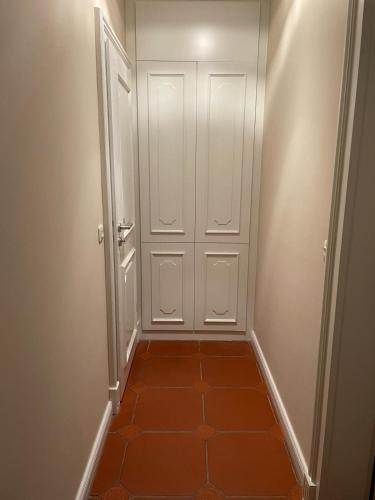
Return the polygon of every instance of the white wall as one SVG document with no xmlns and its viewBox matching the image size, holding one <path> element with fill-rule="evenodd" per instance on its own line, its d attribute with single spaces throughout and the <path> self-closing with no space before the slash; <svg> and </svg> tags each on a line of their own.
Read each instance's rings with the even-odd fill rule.
<svg viewBox="0 0 375 500">
<path fill-rule="evenodd" d="M 328 235 L 328 229 L 339 112 L 340 93 L 343 67 L 348 1 L 344 0 L 297 0 L 272 0 L 271 5 L 267 72 L 260 208 L 258 262 L 255 311 L 255 332 L 280 393 L 307 463 L 310 455 L 324 278 L 323 244 Z"/>
<path fill-rule="evenodd" d="M 97 225 L 102 219 L 94 21 L 94 3 L 89 0 L 25 0 L 21 2 L 8 2 L 1 14 L 1 58 L 2 70 L 0 95 L 1 139 L 0 145 L 1 165 L 0 203 L 1 207 L 1 341 L 1 396 L 0 497 L 12 500 L 70 500 L 74 498 L 108 399 L 108 376 L 103 247 L 97 244 Z M 102 2 L 123 40 L 124 7 L 121 1 Z"/>
</svg>

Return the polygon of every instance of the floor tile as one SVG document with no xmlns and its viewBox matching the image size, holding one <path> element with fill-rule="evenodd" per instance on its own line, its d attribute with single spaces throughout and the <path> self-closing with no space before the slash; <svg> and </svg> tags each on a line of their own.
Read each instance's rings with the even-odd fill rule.
<svg viewBox="0 0 375 500">
<path fill-rule="evenodd" d="M 289 493 L 289 496 L 290 500 L 302 500 L 302 489 L 300 485 L 296 484 Z"/>
<path fill-rule="evenodd" d="M 147 351 L 149 346 L 149 341 L 139 341 L 136 348 L 135 357 L 136 357 L 141 355 Z"/>
<path fill-rule="evenodd" d="M 296 483 L 296 482 L 286 450 L 282 443 L 266 433 L 236 433 L 234 434 L 224 434 L 216 435 L 207 442 L 210 481 L 226 495 L 235 496 L 287 496 Z"/>
<path fill-rule="evenodd" d="M 120 485 L 116 485 L 111 488 L 104 494 L 103 499 L 104 500 L 128 500 L 129 497 L 125 489 Z"/>
<path fill-rule="evenodd" d="M 125 444 L 123 439 L 116 433 L 109 433 L 106 440 L 102 454 L 91 491 L 91 495 L 98 495 L 102 494 L 109 489 L 112 485 L 118 481 L 120 475 L 120 471 L 125 450 Z"/>
<path fill-rule="evenodd" d="M 215 434 L 216 430 L 212 427 L 208 425 L 204 424 L 197 427 L 199 428 L 196 429 L 196 433 L 200 439 L 206 440 L 210 438 Z"/>
<path fill-rule="evenodd" d="M 160 496 L 154 497 L 152 496 L 142 497 L 136 496 L 138 497 L 132 497 L 132 500 L 195 500 L 194 497 L 180 496 L 176 497 L 172 496 Z"/>
<path fill-rule="evenodd" d="M 252 354 L 252 350 L 249 343 L 245 342 L 233 341 L 229 342 L 223 341 L 204 341 L 200 343 L 200 351 L 208 356 L 239 356 L 250 355 Z"/>
<path fill-rule="evenodd" d="M 128 425 L 118 431 L 121 436 L 129 442 L 135 439 L 142 433 L 142 429 L 141 429 L 136 425 Z"/>
<path fill-rule="evenodd" d="M 149 388 L 147 391 L 140 395 L 135 414 L 135 423 L 145 430 L 193 430 L 203 421 L 202 410 L 202 398 L 198 391 L 189 388 L 183 389 L 175 389 Z"/>
<path fill-rule="evenodd" d="M 126 390 L 124 394 L 123 399 L 120 406 L 120 410 L 119 414 L 113 417 L 111 424 L 110 431 L 116 431 L 125 426 L 131 423 L 134 411 L 135 403 L 138 396 L 132 391 Z"/>
<path fill-rule="evenodd" d="M 143 380 L 146 385 L 155 386 L 165 386 L 176 387 L 193 386 L 200 378 L 200 364 L 199 360 L 191 358 L 175 357 L 155 357 L 144 362 Z"/>
<path fill-rule="evenodd" d="M 141 359 L 140 355 L 139 357 L 134 358 L 129 375 L 127 382 L 127 387 L 134 385 L 139 382 L 142 381 L 142 375 L 145 361 Z"/>
<path fill-rule="evenodd" d="M 225 500 L 224 494 L 213 488 L 203 488 L 198 492 L 197 496 L 197 500 Z"/>
<path fill-rule="evenodd" d="M 205 395 L 205 412 L 207 424 L 219 430 L 269 430 L 276 422 L 272 409 L 267 396 L 253 389 L 231 389 L 214 389 Z"/>
<path fill-rule="evenodd" d="M 290 500 L 289 497 L 283 496 L 259 496 L 253 497 L 255 496 L 248 497 L 244 496 L 240 497 L 233 497 L 231 496 L 229 500 Z"/>
<path fill-rule="evenodd" d="M 221 358 L 207 358 L 202 360 L 203 378 L 205 382 L 212 386 L 226 387 L 233 386 L 245 386 L 254 387 L 261 383 L 261 379 L 255 360 L 252 358 L 239 358 L 223 357 Z"/>
<path fill-rule="evenodd" d="M 204 442 L 192 433 L 152 433 L 145 434 L 128 444 L 122 475 L 122 481 L 125 487 L 134 496 L 153 496 L 168 495 L 189 496 L 194 494 L 201 488 L 205 481 L 205 455 Z"/>
<path fill-rule="evenodd" d="M 149 352 L 154 355 L 163 356 L 189 356 L 194 354 L 199 351 L 199 345 L 197 341 L 181 341 L 177 342 L 173 341 L 153 341 L 150 346 Z"/>
</svg>

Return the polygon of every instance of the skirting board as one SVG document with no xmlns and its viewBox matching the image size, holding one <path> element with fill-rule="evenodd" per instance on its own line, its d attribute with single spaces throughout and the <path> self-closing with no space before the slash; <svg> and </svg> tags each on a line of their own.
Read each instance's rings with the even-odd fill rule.
<svg viewBox="0 0 375 500">
<path fill-rule="evenodd" d="M 186 341 L 206 341 L 246 341 L 250 342 L 251 338 L 249 334 L 242 333 L 238 334 L 227 334 L 223 333 L 219 334 L 207 333 L 201 333 L 197 334 L 193 333 L 176 332 L 170 333 L 163 333 L 154 331 L 156 332 L 144 332 L 140 334 L 139 341 L 155 340 Z"/>
<path fill-rule="evenodd" d="M 251 341 L 261 370 L 266 383 L 269 390 L 272 401 L 279 420 L 284 432 L 288 449 L 290 455 L 298 478 L 301 484 L 303 484 L 304 500 L 314 500 L 316 491 L 316 485 L 311 481 L 307 464 L 292 425 L 276 384 L 261 348 L 255 333 L 253 329 L 250 335 Z"/>
<path fill-rule="evenodd" d="M 88 460 L 75 500 L 85 500 L 88 496 L 98 463 L 111 421 L 112 413 L 112 402 L 108 401 L 96 436 Z"/>
</svg>

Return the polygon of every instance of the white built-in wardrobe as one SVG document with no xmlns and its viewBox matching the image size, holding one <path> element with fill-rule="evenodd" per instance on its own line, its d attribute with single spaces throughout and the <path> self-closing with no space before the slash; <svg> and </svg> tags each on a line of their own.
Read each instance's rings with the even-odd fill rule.
<svg viewBox="0 0 375 500">
<path fill-rule="evenodd" d="M 252 2 L 244 8 L 251 19 L 247 21 L 247 41 L 253 45 L 240 60 L 244 49 L 238 45 L 238 52 L 232 50 L 229 61 L 227 53 L 217 56 L 222 39 L 215 48 L 216 60 L 198 60 L 191 60 L 195 53 L 187 54 L 183 44 L 189 45 L 189 33 L 180 35 L 184 41 L 171 37 L 175 42 L 173 60 L 162 60 L 163 51 L 168 44 L 168 39 L 149 44 L 151 57 L 138 57 L 137 70 L 139 161 L 140 181 L 142 272 L 142 325 L 144 331 L 246 332 L 247 326 L 248 296 L 248 279 L 255 122 L 256 116 L 258 43 L 259 27 L 259 2 Z M 173 4 L 169 2 L 155 2 L 163 7 L 157 13 L 150 2 L 139 2 L 141 23 L 146 16 L 147 37 L 150 37 L 150 22 Z M 216 2 L 181 2 L 189 5 L 187 15 L 200 19 L 203 12 L 191 12 L 197 8 L 193 4 L 208 4 L 207 9 L 215 9 Z M 138 40 L 143 51 L 147 45 L 140 25 Z M 232 47 L 241 42 L 233 32 L 231 41 Z M 222 2 L 221 6 L 229 3 L 232 9 L 236 3 Z M 177 60 L 179 42 L 181 60 Z"/>
</svg>

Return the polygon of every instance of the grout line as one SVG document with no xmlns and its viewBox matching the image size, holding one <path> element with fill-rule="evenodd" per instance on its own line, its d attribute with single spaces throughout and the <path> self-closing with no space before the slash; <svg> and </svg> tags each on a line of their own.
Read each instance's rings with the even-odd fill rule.
<svg viewBox="0 0 375 500">
<path fill-rule="evenodd" d="M 130 422 L 133 426 L 135 421 L 136 411 L 137 407 L 140 396 L 141 395 L 137 394 L 136 397 L 132 414 L 132 417 Z"/>
<path fill-rule="evenodd" d="M 210 482 L 209 468 L 208 455 L 208 443 L 206 439 L 205 442 L 205 453 L 206 471 L 206 481 L 208 485 Z"/>
<path fill-rule="evenodd" d="M 123 473 L 124 466 L 125 462 L 125 459 L 128 447 L 128 443 L 126 440 L 125 445 L 124 452 L 120 468 L 119 473 L 118 479 L 118 483 L 122 485 L 121 480 Z"/>
</svg>

